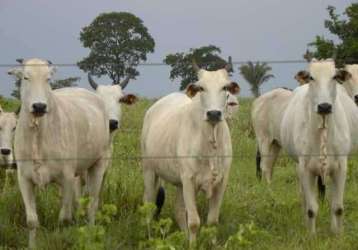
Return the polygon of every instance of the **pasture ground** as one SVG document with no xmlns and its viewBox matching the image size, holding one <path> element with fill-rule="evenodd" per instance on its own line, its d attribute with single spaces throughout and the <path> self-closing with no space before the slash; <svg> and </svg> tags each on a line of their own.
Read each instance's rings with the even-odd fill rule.
<svg viewBox="0 0 358 250">
<path fill-rule="evenodd" d="M 217 228 L 202 228 L 196 249 L 336 249 L 358 249 L 358 154 L 350 160 L 345 196 L 345 233 L 339 237 L 332 235 L 329 230 L 330 214 L 328 200 L 320 205 L 317 223 L 317 236 L 313 237 L 308 234 L 304 223 L 294 163 L 282 155 L 275 167 L 273 183 L 270 188 L 263 182 L 258 182 L 255 175 L 255 163 L 256 145 L 250 122 L 251 99 L 240 98 L 240 112 L 230 125 L 232 137 L 234 157 L 229 182 L 221 211 L 220 223 Z M 81 207 L 76 214 L 76 222 L 68 226 L 62 226 L 58 224 L 60 196 L 55 186 L 50 186 L 45 190 L 37 190 L 38 213 L 41 225 L 38 236 L 38 249 L 70 249 L 187 249 L 186 244 L 174 221 L 174 189 L 166 184 L 167 198 L 159 222 L 148 220 L 151 207 L 142 205 L 143 184 L 139 156 L 139 141 L 143 115 L 153 101 L 143 100 L 131 107 L 124 107 L 123 112 L 122 127 L 115 139 L 113 163 L 107 174 L 102 194 L 101 211 L 98 226 L 88 227 L 82 213 L 87 202 L 85 198 L 81 199 Z M 24 206 L 16 183 L 3 191 L 4 171 L 0 170 L 0 249 L 14 249 L 25 248 L 27 243 L 27 233 Z M 199 211 L 203 222 L 206 217 L 206 202 L 202 194 L 198 198 Z M 18 104 L 1 98 L 1 105 L 8 110 L 14 110 Z"/>
</svg>

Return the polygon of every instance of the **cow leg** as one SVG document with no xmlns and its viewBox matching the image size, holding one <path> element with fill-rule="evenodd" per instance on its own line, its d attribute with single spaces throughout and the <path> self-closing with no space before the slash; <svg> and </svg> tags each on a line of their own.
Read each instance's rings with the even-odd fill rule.
<svg viewBox="0 0 358 250">
<path fill-rule="evenodd" d="M 98 163 L 88 170 L 88 181 L 87 183 L 89 195 L 91 199 L 91 201 L 88 208 L 88 216 L 90 224 L 94 224 L 95 222 L 95 217 L 97 209 L 98 209 L 99 197 L 102 186 L 104 175 L 108 165 L 108 161 L 106 159 L 102 159 L 98 161 Z"/>
<path fill-rule="evenodd" d="M 79 203 L 80 199 L 82 196 L 82 192 L 83 190 L 82 185 L 81 176 L 76 176 L 74 182 L 74 187 L 75 185 L 74 191 L 74 195 L 73 199 L 74 207 L 77 208 L 79 207 Z"/>
<path fill-rule="evenodd" d="M 299 179 L 304 202 L 303 201 L 303 206 L 305 215 L 309 230 L 313 235 L 316 232 L 315 223 L 318 210 L 318 204 L 315 196 L 315 192 L 316 176 L 305 168 L 306 167 L 300 164 L 298 171 Z"/>
<path fill-rule="evenodd" d="M 265 141 L 261 146 L 261 168 L 264 176 L 267 182 L 267 183 L 271 184 L 272 177 L 273 167 L 277 159 L 278 155 L 280 151 L 280 147 L 271 141 Z"/>
<path fill-rule="evenodd" d="M 188 227 L 187 228 L 186 213 L 184 199 L 183 194 L 183 190 L 180 186 L 179 188 L 178 186 L 176 194 L 175 213 L 175 217 L 178 224 L 181 230 L 186 231 L 187 231 Z"/>
<path fill-rule="evenodd" d="M 36 201 L 34 191 L 34 186 L 32 182 L 28 179 L 23 176 L 22 175 L 20 170 L 18 170 L 18 181 L 20 190 L 25 206 L 26 217 L 27 225 L 30 231 L 29 232 L 29 248 L 35 248 L 36 244 L 36 230 L 39 226 L 38 216 L 36 210 Z"/>
<path fill-rule="evenodd" d="M 185 207 L 187 214 L 187 220 L 189 235 L 189 241 L 192 242 L 196 240 L 196 236 L 200 226 L 200 217 L 199 217 L 196 205 L 196 201 L 195 188 L 192 178 L 185 177 L 182 179 L 183 191 L 183 195 Z"/>
<path fill-rule="evenodd" d="M 340 161 L 339 167 L 334 170 L 332 174 L 332 191 L 331 196 L 332 194 L 331 201 L 331 230 L 332 232 L 337 234 L 342 232 L 343 230 L 343 200 L 346 177 L 347 161 L 346 159 Z"/>
<path fill-rule="evenodd" d="M 209 210 L 207 220 L 207 224 L 210 225 L 214 225 L 218 224 L 221 205 L 223 200 L 224 194 L 226 187 L 226 182 L 228 181 L 223 181 L 222 183 L 217 186 L 214 190 L 213 194 L 209 201 Z"/>
<path fill-rule="evenodd" d="M 144 166 L 143 170 L 144 186 L 144 195 L 143 199 L 144 203 L 155 203 L 156 199 L 157 192 L 159 183 L 158 178 L 153 170 L 149 168 L 145 168 Z"/>
<path fill-rule="evenodd" d="M 75 188 L 76 182 L 76 177 L 72 176 L 65 176 L 62 183 L 62 206 L 60 211 L 59 220 L 60 224 L 64 224 L 68 223 L 72 221 L 73 203 L 76 187 Z"/>
</svg>

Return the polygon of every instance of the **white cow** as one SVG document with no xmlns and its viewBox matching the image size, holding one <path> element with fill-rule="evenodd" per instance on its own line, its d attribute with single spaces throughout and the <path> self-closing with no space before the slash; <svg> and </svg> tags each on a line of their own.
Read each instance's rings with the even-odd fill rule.
<svg viewBox="0 0 358 250">
<path fill-rule="evenodd" d="M 292 91 L 284 88 L 280 88 L 271 91 L 259 97 L 254 101 L 252 111 L 252 120 L 257 140 L 258 145 L 257 158 L 256 156 L 257 175 L 260 179 L 262 170 L 267 181 L 269 183 L 271 183 L 273 167 L 281 148 L 280 143 L 280 128 L 283 112 L 289 99 L 292 95 Z M 342 83 L 348 93 L 354 101 L 358 104 L 358 65 L 346 65 L 345 70 L 337 71 L 340 74 L 339 79 L 344 80 Z M 294 78 L 298 81 L 300 86 L 307 84 L 309 77 L 309 72 L 302 70 L 297 73 Z M 321 182 L 321 179 L 318 180 L 320 195 L 324 196 L 325 189 Z"/>
<path fill-rule="evenodd" d="M 72 207 L 74 195 L 76 176 L 88 170 L 88 178 L 89 194 L 92 199 L 88 209 L 89 223 L 94 223 L 102 181 L 107 165 L 107 158 L 109 147 L 109 137 L 108 118 L 103 101 L 95 94 L 81 88 L 70 88 L 55 92 L 50 89 L 49 81 L 54 71 L 49 62 L 39 59 L 31 59 L 23 62 L 21 67 L 13 69 L 8 73 L 21 76 L 21 97 L 22 105 L 15 134 L 14 148 L 18 169 L 18 180 L 26 211 L 27 224 L 30 229 L 29 245 L 34 248 L 36 231 L 39 224 L 36 208 L 36 203 L 34 191 L 34 184 L 42 187 L 51 182 L 57 183 L 62 189 L 62 206 L 59 218 L 60 222 L 72 220 Z"/>
<path fill-rule="evenodd" d="M 281 132 L 280 134 L 282 146 L 297 162 L 297 171 L 300 185 L 303 197 L 303 206 L 310 231 L 315 234 L 315 221 L 318 210 L 318 205 L 315 194 L 315 187 L 316 179 L 319 175 L 325 182 L 326 177 L 330 176 L 332 180 L 331 205 L 331 230 L 336 233 L 342 232 L 343 210 L 343 198 L 347 167 L 347 156 L 357 144 L 358 133 L 355 127 L 358 121 L 357 110 L 356 106 L 344 89 L 338 82 L 347 79 L 339 79 L 344 75 L 348 75 L 336 71 L 334 62 L 332 60 L 320 61 L 313 60 L 309 65 L 308 75 L 305 78 L 306 84 L 296 89 L 289 101 L 284 113 L 281 125 Z"/>
<path fill-rule="evenodd" d="M 134 104 L 137 100 L 136 96 L 132 94 L 124 94 L 122 90 L 126 87 L 130 79 L 130 76 L 126 77 L 121 83 L 113 85 L 100 85 L 96 83 L 93 79 L 89 73 L 88 76 L 88 80 L 91 87 L 95 90 L 97 95 L 103 100 L 109 120 L 108 119 L 108 123 L 110 134 L 110 150 L 107 156 L 108 160 L 108 166 L 112 166 L 113 142 L 117 130 L 120 126 L 121 122 L 121 114 L 122 116 L 121 107 L 121 103 L 125 104 L 130 105 Z M 76 187 L 76 200 L 78 200 L 82 194 L 81 189 L 81 184 L 86 183 L 87 177 L 87 173 L 84 171 L 81 182 L 80 177 L 78 177 Z"/>
<path fill-rule="evenodd" d="M 1 161 L 1 165 L 9 167 L 14 164 L 13 147 L 13 143 L 14 133 L 16 128 L 17 120 L 16 114 L 12 112 L 4 112 L 0 106 L 0 145 Z"/>
<path fill-rule="evenodd" d="M 158 100 L 146 113 L 143 126 L 141 141 L 145 190 L 144 195 L 144 202 L 154 202 L 159 188 L 159 178 L 171 183 L 177 187 L 176 210 L 176 219 L 181 229 L 188 230 L 190 242 L 195 240 L 197 232 L 200 226 L 200 220 L 195 201 L 197 191 L 201 190 L 205 192 L 209 202 L 208 224 L 218 223 L 219 217 L 219 212 L 227 182 L 231 163 L 232 148 L 229 128 L 223 116 L 225 107 L 227 90 L 236 95 L 239 91 L 239 86 L 230 80 L 227 70 L 223 69 L 211 72 L 196 67 L 198 74 L 198 82 L 189 85 L 186 90 L 186 94 L 180 93 L 173 93 Z"/>
<path fill-rule="evenodd" d="M 115 131 L 120 127 L 121 117 L 121 104 L 125 104 L 129 105 L 133 104 L 137 101 L 137 97 L 132 94 L 123 94 L 123 90 L 127 85 L 130 79 L 130 75 L 120 83 L 113 85 L 100 85 L 95 82 L 92 78 L 90 74 L 88 74 L 88 81 L 91 86 L 101 98 L 105 102 L 106 109 L 109 115 L 109 126 L 111 134 Z"/>
<path fill-rule="evenodd" d="M 286 109 L 288 102 L 292 96 L 292 91 L 284 88 L 277 88 L 258 97 L 253 103 L 251 115 L 253 127 L 255 132 L 257 144 L 256 169 L 256 174 L 259 179 L 261 179 L 262 171 L 267 182 L 271 183 L 273 167 L 281 149 L 280 127 L 284 111 Z"/>
<path fill-rule="evenodd" d="M 239 110 L 239 102 L 237 96 L 234 95 L 229 92 L 227 94 L 227 101 L 225 111 L 225 118 L 230 121 L 230 120 L 234 119 Z"/>
<path fill-rule="evenodd" d="M 1 167 L 5 168 L 6 173 L 4 186 L 3 191 L 4 189 L 4 193 L 9 185 L 9 180 L 14 173 L 16 165 L 14 159 L 13 148 L 13 144 L 14 136 L 17 120 L 16 114 L 12 112 L 4 112 L 0 106 L 0 152 L 1 156 L 0 157 L 0 162 Z"/>
<path fill-rule="evenodd" d="M 343 72 L 347 72 L 347 76 L 344 78 L 347 78 L 347 80 L 343 82 L 342 83 L 350 97 L 354 100 L 357 105 L 358 105 L 358 64 L 353 64 L 355 65 L 346 65 Z"/>
</svg>

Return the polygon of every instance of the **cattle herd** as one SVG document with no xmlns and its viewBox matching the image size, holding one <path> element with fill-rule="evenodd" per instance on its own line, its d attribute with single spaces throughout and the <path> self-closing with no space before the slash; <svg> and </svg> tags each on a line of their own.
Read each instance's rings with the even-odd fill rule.
<svg viewBox="0 0 358 250">
<path fill-rule="evenodd" d="M 0 109 L 0 148 L 2 165 L 7 166 L 5 183 L 10 172 L 17 166 L 18 183 L 24 203 L 29 234 L 29 247 L 35 247 L 36 231 L 39 226 L 34 190 L 35 186 L 43 187 L 50 183 L 56 183 L 60 190 L 62 201 L 59 218 L 60 223 L 71 221 L 78 200 L 84 193 L 91 197 L 87 212 L 89 223 L 94 224 L 101 189 L 105 174 L 111 163 L 113 138 L 121 123 L 121 103 L 134 104 L 138 98 L 131 94 L 125 95 L 122 91 L 128 83 L 129 77 L 117 85 L 98 85 L 89 74 L 88 79 L 95 92 L 75 87 L 52 90 L 49 83 L 55 69 L 51 62 L 39 59 L 19 60 L 21 65 L 7 72 L 20 80 L 21 108 L 18 114 L 5 112 Z M 309 231 L 315 233 L 315 220 L 319 209 L 315 189 L 318 182 L 322 192 L 329 176 L 332 180 L 331 205 L 331 230 L 335 233 L 342 233 L 343 201 L 348 155 L 358 150 L 358 65 L 348 65 L 341 69 L 337 69 L 333 60 L 318 60 L 312 59 L 305 71 L 299 71 L 295 77 L 300 84 L 294 91 L 282 88 L 275 89 L 257 98 L 253 103 L 251 116 L 257 142 L 257 176 L 263 175 L 267 182 L 271 183 L 273 166 L 282 147 L 297 163 L 297 172 L 303 203 L 303 207 Z M 141 146 L 144 189 L 144 202 L 156 203 L 158 215 L 164 202 L 165 194 L 163 180 L 176 186 L 175 217 L 180 228 L 186 232 L 190 242 L 195 241 L 200 225 L 200 219 L 196 204 L 196 193 L 203 190 L 209 202 L 207 224 L 218 224 L 220 209 L 228 180 L 232 158 L 232 148 L 230 132 L 227 121 L 235 117 L 238 107 L 237 95 L 240 91 L 239 85 L 231 80 L 228 73 L 231 63 L 221 70 L 209 71 L 199 68 L 193 61 L 193 66 L 197 73 L 198 81 L 187 86 L 185 93 L 172 93 L 156 101 L 145 113 L 141 137 Z"/>
</svg>

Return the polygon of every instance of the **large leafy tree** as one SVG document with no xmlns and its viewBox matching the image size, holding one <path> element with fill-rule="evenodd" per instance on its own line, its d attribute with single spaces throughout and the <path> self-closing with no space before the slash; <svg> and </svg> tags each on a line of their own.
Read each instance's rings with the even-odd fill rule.
<svg viewBox="0 0 358 250">
<path fill-rule="evenodd" d="M 260 63 L 261 62 L 254 63 L 250 61 L 246 64 L 244 64 L 239 67 L 240 73 L 246 81 L 250 84 L 252 93 L 256 97 L 260 96 L 260 86 L 265 82 L 274 77 L 274 75 L 269 73 L 272 69 L 268 64 L 264 62 Z"/>
<path fill-rule="evenodd" d="M 68 78 L 55 80 L 49 83 L 51 84 L 52 89 L 58 89 L 66 87 L 73 87 L 77 86 L 76 82 L 80 80 L 80 77 L 70 77 Z"/>
<path fill-rule="evenodd" d="M 347 7 L 344 13 L 346 18 L 344 18 L 340 15 L 336 13 L 335 7 L 331 6 L 327 8 L 329 15 L 329 20 L 325 20 L 325 27 L 334 35 L 338 37 L 338 42 L 335 43 L 333 40 L 327 39 L 322 36 L 316 36 L 315 41 L 309 44 L 314 50 L 308 50 L 304 56 L 308 60 L 313 57 L 318 58 L 327 58 L 334 57 L 336 60 L 338 65 L 340 66 L 345 63 L 357 63 L 358 59 L 358 3 L 353 3 Z"/>
<path fill-rule="evenodd" d="M 141 61 L 147 61 L 147 54 L 154 52 L 155 43 L 141 19 L 130 13 L 124 12 L 103 13 L 96 17 L 91 24 L 83 28 L 80 34 L 80 40 L 85 48 L 91 49 L 89 55 L 78 62 L 78 66 L 83 70 L 99 77 L 103 75 L 107 75 L 111 79 L 113 84 L 119 84 L 121 79 L 129 74 L 132 80 L 140 73 L 135 69 Z"/>
<path fill-rule="evenodd" d="M 197 74 L 192 64 L 193 60 L 202 68 L 208 70 L 216 70 L 224 67 L 228 63 L 220 55 L 221 51 L 219 47 L 212 45 L 196 48 L 192 48 L 187 52 L 179 52 L 172 54 L 167 55 L 163 62 L 170 66 L 171 66 L 170 77 L 171 81 L 178 78 L 181 79 L 180 90 L 185 89 L 188 84 L 192 83 L 197 81 Z"/>
<path fill-rule="evenodd" d="M 54 80 L 50 82 L 52 89 L 58 89 L 66 87 L 72 87 L 77 86 L 76 82 L 80 80 L 80 77 L 68 77 L 70 78 L 60 79 Z M 19 91 L 21 83 L 21 79 L 16 78 L 15 81 L 15 89 L 12 91 L 11 96 L 16 97 L 14 98 L 20 99 L 20 91 Z"/>
</svg>

